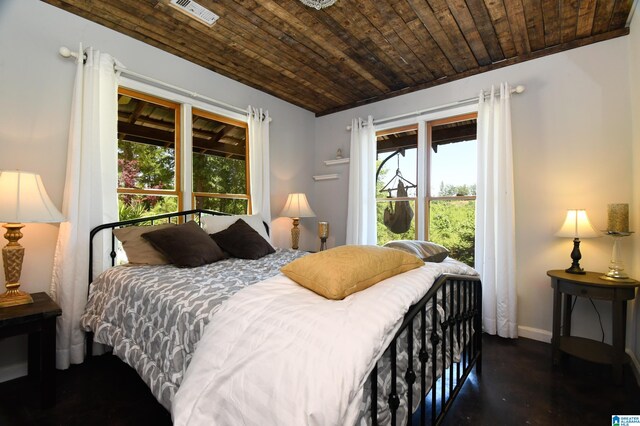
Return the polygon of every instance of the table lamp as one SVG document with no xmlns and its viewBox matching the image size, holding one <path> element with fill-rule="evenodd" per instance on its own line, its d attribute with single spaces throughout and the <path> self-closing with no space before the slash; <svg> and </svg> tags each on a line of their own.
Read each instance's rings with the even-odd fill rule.
<svg viewBox="0 0 640 426">
<path fill-rule="evenodd" d="M 293 221 L 293 226 L 291 230 L 292 248 L 294 249 L 298 249 L 300 231 L 298 227 L 299 223 L 299 218 L 304 217 L 315 217 L 315 214 L 311 208 L 304 193 L 290 193 L 280 216 L 290 217 Z"/>
<path fill-rule="evenodd" d="M 574 209 L 567 211 L 566 219 L 560 230 L 555 235 L 559 237 L 566 237 L 573 238 L 573 249 L 571 253 L 572 262 L 571 267 L 564 271 L 568 273 L 579 274 L 585 274 L 584 270 L 580 267 L 579 261 L 581 258 L 580 247 L 580 238 L 593 238 L 603 236 L 591 224 L 584 209 Z"/>
<path fill-rule="evenodd" d="M 20 284 L 20 278 L 25 249 L 18 242 L 23 235 L 20 230 L 25 226 L 21 222 L 34 223 L 54 223 L 63 221 L 64 217 L 49 198 L 39 175 L 20 171 L 0 171 L 0 222 L 7 222 L 2 226 L 7 229 L 5 236 L 9 243 L 2 249 L 3 264 L 6 281 L 6 292 L 0 296 L 0 308 L 25 304 L 34 303 L 30 294 L 19 290 Z"/>
</svg>

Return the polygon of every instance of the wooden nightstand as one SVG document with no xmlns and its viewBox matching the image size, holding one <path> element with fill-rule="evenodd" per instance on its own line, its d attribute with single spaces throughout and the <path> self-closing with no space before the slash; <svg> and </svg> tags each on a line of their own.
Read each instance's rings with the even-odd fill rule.
<svg viewBox="0 0 640 426">
<path fill-rule="evenodd" d="M 0 338 L 28 334 L 28 375 L 35 378 L 39 378 L 42 404 L 47 407 L 55 402 L 55 357 L 56 335 L 56 319 L 62 312 L 59 306 L 44 292 L 31 294 L 35 303 L 24 305 L 0 308 Z"/>
<path fill-rule="evenodd" d="M 593 362 L 608 364 L 612 365 L 614 381 L 618 384 L 622 384 L 622 367 L 628 358 L 625 352 L 625 344 L 627 309 L 627 301 L 635 298 L 635 289 L 640 286 L 640 282 L 618 282 L 601 279 L 602 273 L 588 272 L 584 275 L 567 273 L 563 270 L 551 270 L 546 272 L 551 279 L 551 285 L 554 290 L 552 344 L 553 364 L 558 365 L 562 352 Z M 593 299 L 608 300 L 612 302 L 612 345 L 593 340 L 580 337 L 571 336 L 571 313 L 572 297 L 584 297 Z"/>
</svg>

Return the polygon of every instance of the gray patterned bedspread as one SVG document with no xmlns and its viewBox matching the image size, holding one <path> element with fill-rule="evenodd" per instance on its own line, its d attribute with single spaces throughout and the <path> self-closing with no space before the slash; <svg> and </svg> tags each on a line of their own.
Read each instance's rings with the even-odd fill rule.
<svg viewBox="0 0 640 426">
<path fill-rule="evenodd" d="M 278 274 L 280 267 L 307 253 L 288 249 L 279 249 L 274 253 L 257 260 L 228 259 L 196 268 L 177 268 L 171 265 L 153 266 L 119 266 L 111 268 L 99 276 L 92 284 L 88 302 L 81 320 L 82 329 L 94 332 L 94 341 L 113 347 L 113 353 L 135 369 L 147 384 L 163 406 L 170 410 L 173 397 L 181 383 L 196 346 L 206 326 L 222 303 L 242 288 Z"/>
</svg>

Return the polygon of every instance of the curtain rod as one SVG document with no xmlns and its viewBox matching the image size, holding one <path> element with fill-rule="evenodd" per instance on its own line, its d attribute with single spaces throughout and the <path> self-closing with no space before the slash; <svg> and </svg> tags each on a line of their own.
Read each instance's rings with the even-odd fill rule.
<svg viewBox="0 0 640 426">
<path fill-rule="evenodd" d="M 125 67 L 117 65 L 114 65 L 114 70 L 123 74 L 126 74 L 140 80 L 164 87 L 176 92 L 179 92 L 193 98 L 203 100 L 207 102 L 226 109 L 233 112 L 245 115 L 247 114 L 247 110 L 226 103 L 197 93 L 171 84 L 130 70 Z M 78 54 L 63 46 L 59 50 L 59 54 L 64 57 L 67 58 L 71 57 L 78 58 Z M 86 61 L 86 54 L 83 53 L 84 58 Z"/>
<path fill-rule="evenodd" d="M 436 112 L 458 106 L 474 103 L 479 101 L 479 96 L 461 100 L 425 109 L 417 111 L 402 114 L 390 117 L 374 120 L 374 124 L 381 124 L 399 119 L 412 117 L 413 116 L 418 116 L 428 112 Z M 525 85 L 518 85 L 510 89 L 510 93 L 517 94 L 523 93 L 525 90 Z M 351 125 L 349 125 L 345 128 L 349 131 L 351 130 Z"/>
</svg>

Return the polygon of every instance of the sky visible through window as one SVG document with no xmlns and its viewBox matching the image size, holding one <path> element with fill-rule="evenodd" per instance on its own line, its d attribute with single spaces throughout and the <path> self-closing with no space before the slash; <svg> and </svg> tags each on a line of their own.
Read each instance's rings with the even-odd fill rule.
<svg viewBox="0 0 640 426">
<path fill-rule="evenodd" d="M 438 146 L 438 153 L 432 152 L 431 175 L 431 196 L 438 196 L 441 185 L 475 185 L 477 180 L 476 173 L 477 168 L 476 159 L 477 142 L 474 140 Z M 405 150 L 405 156 L 398 155 L 390 160 L 384 165 L 380 174 L 383 184 L 389 182 L 396 172 L 399 157 L 399 167 L 403 177 L 413 183 L 417 183 L 417 148 Z M 378 161 L 384 160 L 390 153 L 378 154 Z M 415 190 L 410 190 L 407 195 L 414 198 Z M 394 183 L 393 188 L 398 186 Z M 396 196 L 395 192 L 391 195 Z"/>
</svg>

